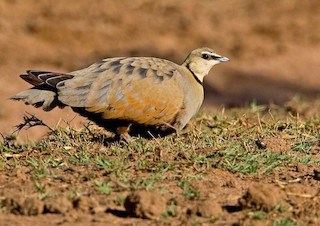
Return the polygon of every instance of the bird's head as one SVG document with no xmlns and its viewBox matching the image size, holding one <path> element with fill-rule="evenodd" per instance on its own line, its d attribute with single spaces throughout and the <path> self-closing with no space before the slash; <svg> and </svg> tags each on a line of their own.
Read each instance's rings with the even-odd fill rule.
<svg viewBox="0 0 320 226">
<path fill-rule="evenodd" d="M 210 48 L 204 47 L 206 48 L 199 48 L 192 51 L 188 56 L 182 65 L 186 67 L 202 82 L 204 77 L 208 74 L 210 70 L 213 66 L 222 62 L 226 62 L 230 60 L 229 59 L 216 53 L 212 50 Z"/>
</svg>

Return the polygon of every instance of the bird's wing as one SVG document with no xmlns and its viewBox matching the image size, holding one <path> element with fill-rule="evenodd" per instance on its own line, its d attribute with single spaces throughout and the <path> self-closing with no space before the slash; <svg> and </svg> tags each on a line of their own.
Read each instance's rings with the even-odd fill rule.
<svg viewBox="0 0 320 226">
<path fill-rule="evenodd" d="M 177 73 L 181 73 L 179 66 L 169 61 L 156 58 L 141 57 L 131 58 L 118 58 L 106 59 L 91 66 L 81 71 L 77 71 L 74 78 L 62 82 L 57 85 L 59 92 L 59 100 L 63 103 L 75 107 L 84 107 L 88 112 L 102 113 L 103 119 L 121 119 L 133 121 L 138 123 L 154 125 L 172 122 L 179 111 L 183 107 L 184 95 L 176 80 L 178 76 Z"/>
</svg>

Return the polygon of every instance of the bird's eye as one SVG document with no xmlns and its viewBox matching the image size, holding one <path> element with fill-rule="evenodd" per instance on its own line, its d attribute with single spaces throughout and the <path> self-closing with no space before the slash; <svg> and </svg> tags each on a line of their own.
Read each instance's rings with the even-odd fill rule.
<svg viewBox="0 0 320 226">
<path fill-rule="evenodd" d="M 207 54 L 202 54 L 202 58 L 205 59 L 209 59 L 209 55 Z"/>
</svg>

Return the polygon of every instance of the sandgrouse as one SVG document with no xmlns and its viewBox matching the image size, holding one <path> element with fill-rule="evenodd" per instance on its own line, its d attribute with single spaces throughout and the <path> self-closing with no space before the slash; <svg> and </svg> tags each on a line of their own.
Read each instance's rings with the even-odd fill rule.
<svg viewBox="0 0 320 226">
<path fill-rule="evenodd" d="M 192 51 L 185 60 L 181 66 L 167 60 L 151 57 L 121 57 L 104 59 L 86 68 L 68 73 L 58 73 L 45 71 L 31 70 L 19 76 L 34 87 L 23 91 L 11 98 L 15 100 L 23 101 L 36 107 L 42 107 L 44 111 L 49 111 L 56 107 L 70 106 L 73 110 L 93 121 L 97 124 L 119 135 L 128 135 L 129 130 L 131 134 L 154 134 L 165 135 L 183 129 L 200 108 L 204 98 L 203 79 L 214 65 L 228 61 L 227 57 L 219 55 L 209 48 L 199 48 Z"/>
</svg>

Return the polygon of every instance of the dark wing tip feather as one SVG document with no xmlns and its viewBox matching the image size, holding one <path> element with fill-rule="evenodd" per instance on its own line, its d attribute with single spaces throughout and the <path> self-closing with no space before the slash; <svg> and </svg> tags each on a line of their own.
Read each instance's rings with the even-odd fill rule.
<svg viewBox="0 0 320 226">
<path fill-rule="evenodd" d="M 27 70 L 27 74 L 24 74 L 20 75 L 21 78 L 27 82 L 35 86 L 37 86 L 45 83 L 50 86 L 54 87 L 61 81 L 73 78 L 75 76 L 68 74 L 58 73 L 45 71 L 35 70 Z"/>
<path fill-rule="evenodd" d="M 21 78 L 27 82 L 35 86 L 42 84 L 44 82 L 39 76 L 43 74 L 51 73 L 51 72 L 36 70 L 26 70 L 27 74 L 24 74 L 20 75 Z"/>
<path fill-rule="evenodd" d="M 44 82 L 35 76 L 30 74 L 23 74 L 19 76 L 25 81 L 35 86 L 40 84 Z"/>
</svg>

